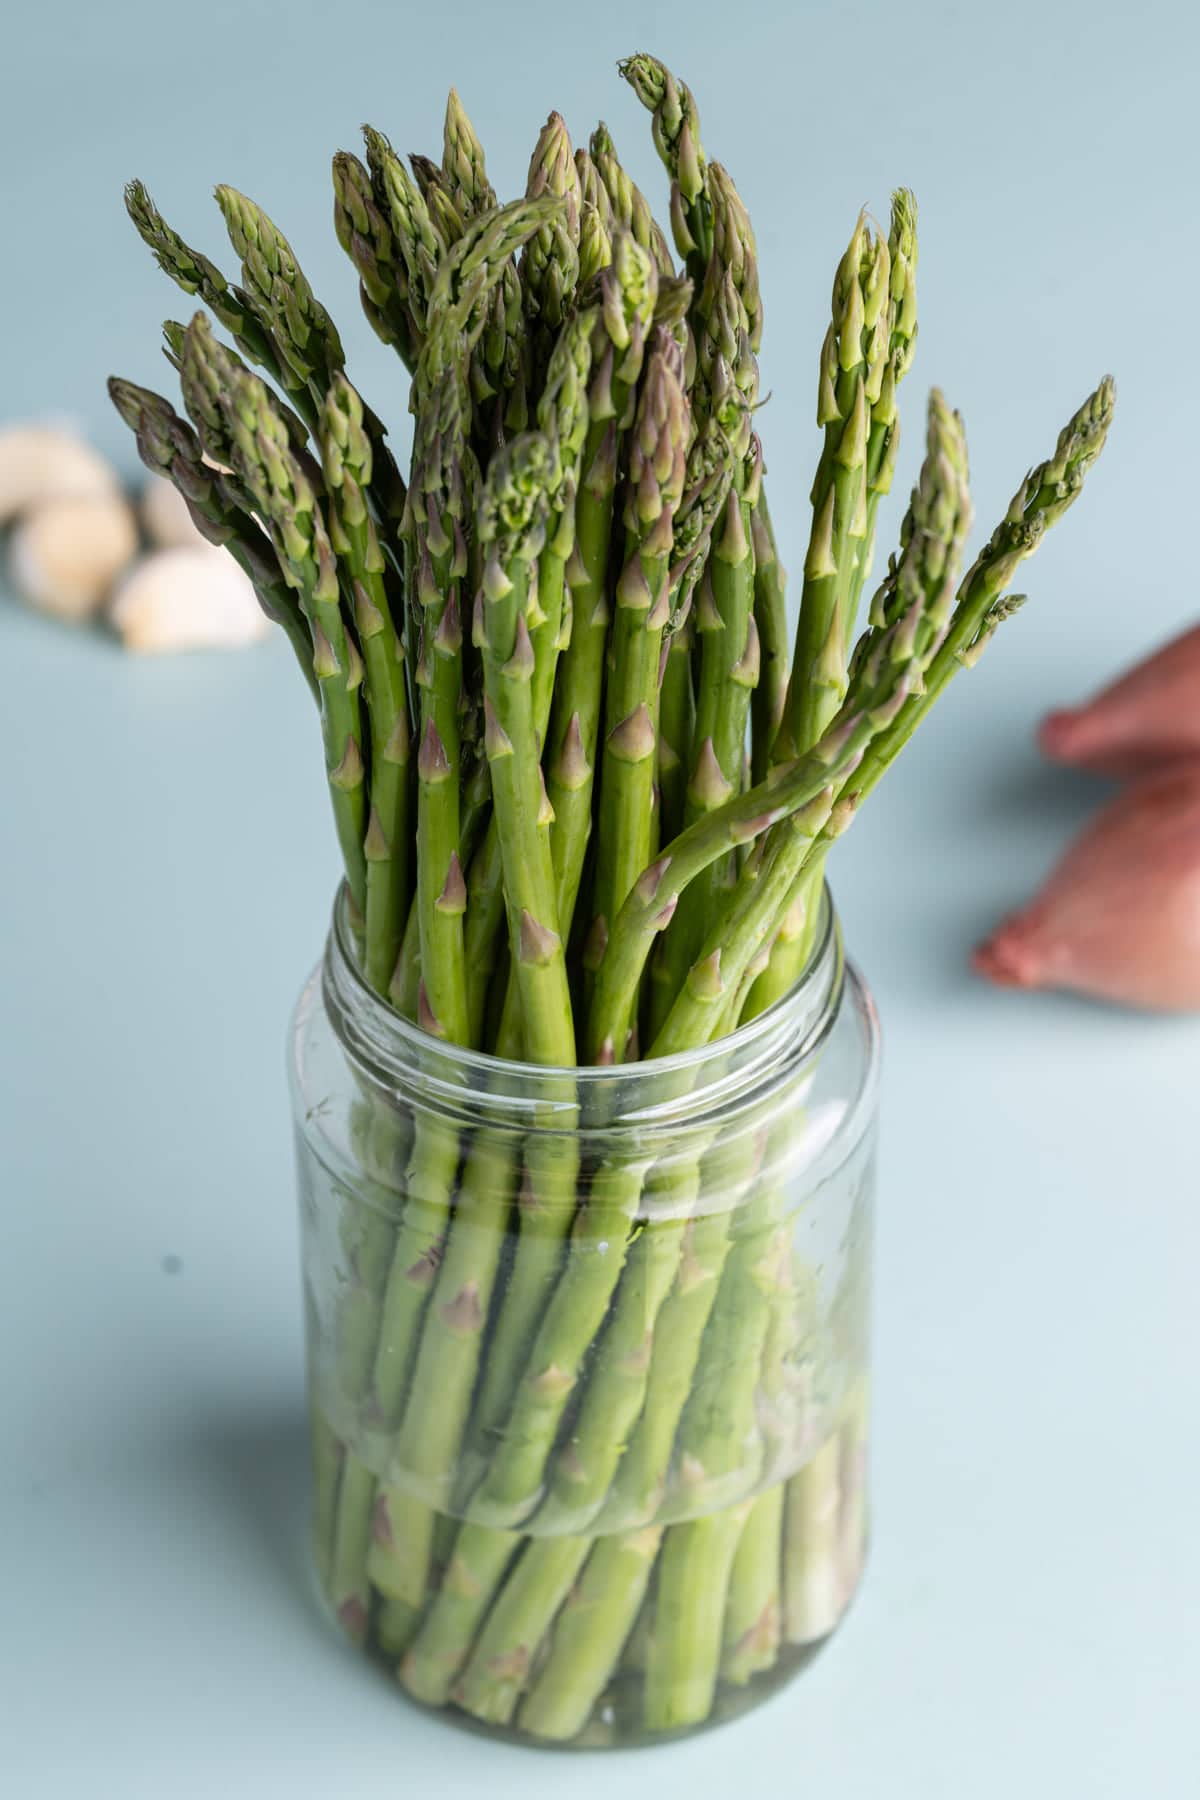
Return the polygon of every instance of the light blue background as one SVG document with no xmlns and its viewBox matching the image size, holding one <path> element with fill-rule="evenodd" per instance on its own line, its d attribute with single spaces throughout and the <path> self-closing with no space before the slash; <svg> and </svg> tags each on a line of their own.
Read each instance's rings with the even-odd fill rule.
<svg viewBox="0 0 1200 1800">
<path fill-rule="evenodd" d="M 793 569 L 803 557 L 816 361 L 834 262 L 864 200 L 883 213 L 892 184 L 912 184 L 922 204 L 921 334 L 898 497 L 916 468 L 921 392 L 935 379 L 966 413 L 982 530 L 1106 367 L 1120 378 L 1119 420 L 1086 497 L 1029 568 L 1030 607 L 946 703 L 837 855 L 836 884 L 851 946 L 878 992 L 888 1046 L 879 1266 L 875 1551 L 865 1594 L 840 1639 L 800 1684 L 745 1723 L 668 1751 L 571 1764 L 462 1737 L 404 1707 L 325 1631 L 305 1588 L 299 1321 L 282 1041 L 288 1007 L 320 945 L 335 866 L 307 703 L 284 648 L 143 664 L 0 604 L 5 759 L 0 907 L 0 1430 L 0 1686 L 5 1774 L 22 1794 L 328 1796 L 601 1794 L 718 1796 L 747 1788 L 835 1800 L 1192 1797 L 1198 1778 L 1196 1175 L 1197 1026 L 988 991 L 964 972 L 967 946 L 998 913 L 1026 893 L 1099 796 L 1090 784 L 1038 766 L 1032 723 L 1195 615 L 1196 399 L 1195 10 L 1166 4 L 650 5 L 175 5 L 73 3 L 9 19 L 1 137 L 3 412 L 74 414 L 131 468 L 133 450 L 100 390 L 107 371 L 158 382 L 157 321 L 187 306 L 151 264 L 122 217 L 121 182 L 140 172 L 179 228 L 226 261 L 208 187 L 230 179 L 269 207 L 340 319 L 359 381 L 404 431 L 405 380 L 362 323 L 330 225 L 327 158 L 368 117 L 405 148 L 436 148 L 445 87 L 454 79 L 484 136 L 499 187 L 516 192 L 537 127 L 555 105 L 580 138 L 602 114 L 639 179 L 662 195 L 644 116 L 612 67 L 631 48 L 660 50 L 694 86 L 710 151 L 734 171 L 757 222 L 768 316 L 763 419 L 775 511 Z"/>
</svg>

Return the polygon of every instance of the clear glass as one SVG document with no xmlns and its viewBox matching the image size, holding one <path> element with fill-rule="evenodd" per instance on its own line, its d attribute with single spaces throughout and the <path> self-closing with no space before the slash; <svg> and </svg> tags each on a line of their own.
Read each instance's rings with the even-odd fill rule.
<svg viewBox="0 0 1200 1800">
<path fill-rule="evenodd" d="M 651 1741 L 733 1717 L 786 1681 L 834 1631 L 859 1582 L 865 1548 L 869 1274 L 879 1029 L 868 993 L 844 960 L 835 914 L 826 896 L 815 955 L 791 995 L 733 1034 L 698 1052 L 620 1067 L 552 1070 L 459 1051 L 405 1023 L 364 985 L 343 905 L 293 1021 L 291 1070 L 298 1160 L 315 1480 L 315 1552 L 323 1592 L 342 1629 L 395 1671 L 409 1696 L 461 1722 L 527 1741 L 588 1746 Z"/>
</svg>

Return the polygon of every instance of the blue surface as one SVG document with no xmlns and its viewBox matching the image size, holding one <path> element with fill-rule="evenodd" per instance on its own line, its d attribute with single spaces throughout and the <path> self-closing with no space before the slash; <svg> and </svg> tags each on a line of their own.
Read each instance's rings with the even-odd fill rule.
<svg viewBox="0 0 1200 1800">
<path fill-rule="evenodd" d="M 407 1709 L 325 1630 L 305 1587 L 300 1331 L 282 1042 L 290 1002 L 318 951 L 335 870 L 315 736 L 285 647 L 143 664 L 0 604 L 6 750 L 0 932 L 0 1429 L 3 1769 L 19 1793 L 204 1796 L 544 1795 L 721 1796 L 745 1788 L 855 1800 L 1196 1794 L 1199 1637 L 1195 1104 L 1200 1028 L 988 991 L 963 968 L 972 938 L 1032 885 L 1099 796 L 1089 783 L 1038 767 L 1028 736 L 1035 720 L 1194 615 L 1195 404 L 1194 9 L 1160 4 L 681 6 L 542 7 L 212 4 L 187 10 L 119 0 L 102 9 L 27 8 L 7 26 L 3 148 L 5 412 L 75 414 L 128 465 L 132 452 L 99 387 L 109 369 L 158 381 L 157 320 L 186 308 L 124 225 L 119 187 L 139 171 L 181 229 L 220 254 L 210 183 L 228 178 L 269 206 L 342 322 L 360 383 L 403 430 L 404 381 L 364 327 L 329 226 L 327 156 L 370 117 L 404 145 L 434 147 L 451 78 L 479 124 L 500 187 L 515 192 L 538 124 L 554 104 L 580 136 L 603 113 L 639 179 L 662 194 L 643 116 L 611 68 L 623 50 L 659 48 L 694 85 L 710 150 L 731 166 L 758 221 L 768 318 L 763 419 L 775 512 L 793 569 L 803 557 L 816 362 L 833 265 L 863 200 L 883 212 L 891 185 L 911 182 L 922 202 L 921 337 L 897 496 L 917 463 L 920 390 L 936 379 L 967 415 L 982 530 L 1091 384 L 1109 366 L 1120 378 L 1118 425 L 1084 500 L 1028 569 L 1028 610 L 952 695 L 838 853 L 835 880 L 850 943 L 881 1001 L 888 1048 L 879 1271 L 874 1560 L 863 1597 L 836 1644 L 793 1689 L 742 1724 L 670 1750 L 572 1764 L 459 1736 Z"/>
</svg>

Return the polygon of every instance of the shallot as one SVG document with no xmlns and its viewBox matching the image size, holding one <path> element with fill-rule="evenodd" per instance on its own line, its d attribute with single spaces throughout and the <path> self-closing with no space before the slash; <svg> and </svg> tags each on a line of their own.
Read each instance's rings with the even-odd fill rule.
<svg viewBox="0 0 1200 1800">
<path fill-rule="evenodd" d="M 1200 1010 L 1200 757 L 1142 775 L 1118 792 L 1063 857 L 1036 897 L 994 931 L 973 955 L 975 969 L 1000 986 L 1072 989 L 1130 1006 L 1172 1012 Z"/>
<path fill-rule="evenodd" d="M 1165 762 L 1189 755 L 1200 755 L 1200 627 L 1195 627 L 1164 646 L 1079 708 L 1053 712 L 1043 723 L 1038 736 L 1042 749 L 1054 760 L 1122 778 L 1142 773 Z"/>
</svg>

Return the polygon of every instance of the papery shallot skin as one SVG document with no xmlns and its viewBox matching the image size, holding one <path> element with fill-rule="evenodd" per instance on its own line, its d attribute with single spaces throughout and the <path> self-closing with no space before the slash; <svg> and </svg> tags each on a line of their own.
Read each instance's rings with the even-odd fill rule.
<svg viewBox="0 0 1200 1800">
<path fill-rule="evenodd" d="M 1126 779 L 1187 756 L 1200 756 L 1200 626 L 1174 639 L 1120 678 L 1084 706 L 1051 713 L 1039 729 L 1039 744 L 1053 760 Z"/>
<path fill-rule="evenodd" d="M 1119 792 L 1067 852 L 1036 897 L 1004 923 L 974 952 L 973 967 L 997 985 L 1069 989 L 1132 1007 L 1169 1012 L 1200 1011 L 1200 761 L 1198 757 L 1139 778 Z"/>
</svg>

